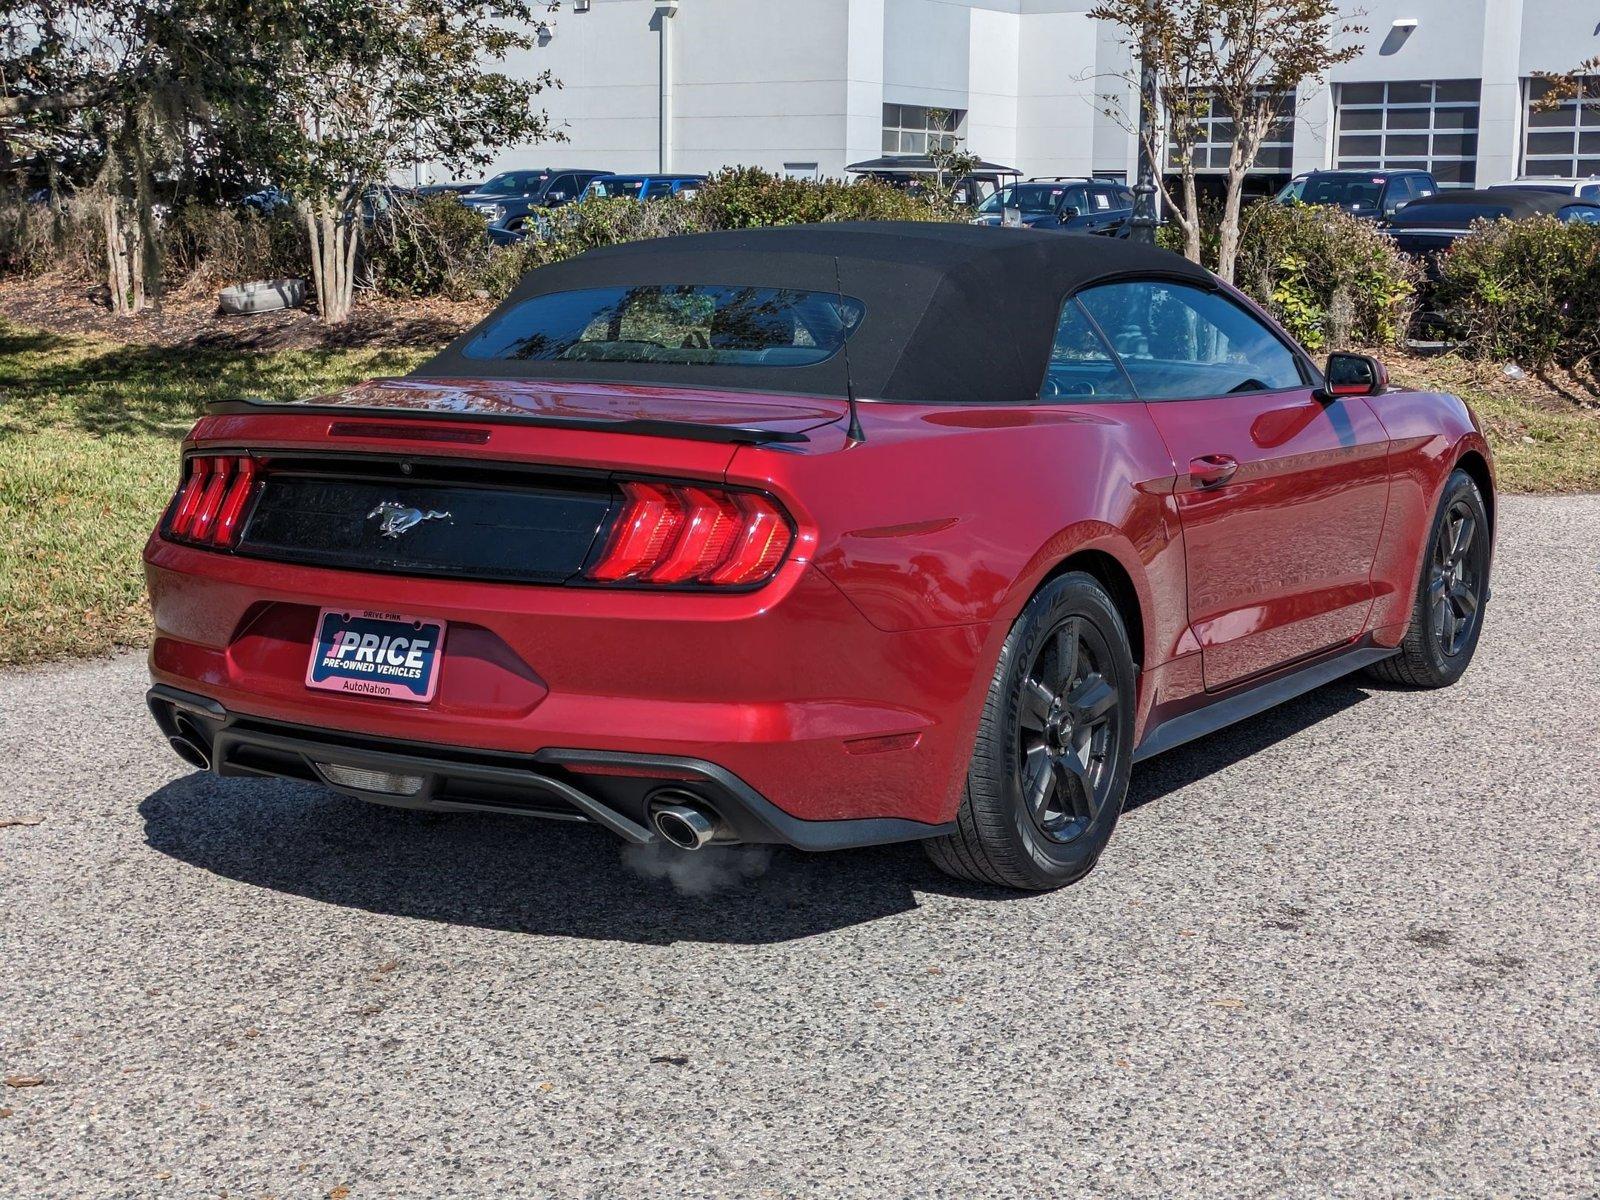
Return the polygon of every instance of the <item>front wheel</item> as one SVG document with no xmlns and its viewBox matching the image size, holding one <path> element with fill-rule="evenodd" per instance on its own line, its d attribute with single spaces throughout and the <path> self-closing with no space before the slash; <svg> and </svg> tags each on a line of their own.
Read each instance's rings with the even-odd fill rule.
<svg viewBox="0 0 1600 1200">
<path fill-rule="evenodd" d="M 1417 688 L 1441 688 L 1457 682 L 1471 661 L 1481 632 L 1483 608 L 1488 594 L 1490 531 L 1485 505 L 1476 484 L 1466 472 L 1457 469 L 1448 479 L 1429 534 L 1411 622 L 1398 654 L 1366 668 L 1369 675 L 1382 682 Z"/>
<path fill-rule="evenodd" d="M 986 700 L 955 832 L 925 844 L 933 863 L 948 874 L 971 881 L 1042 892 L 1069 884 L 1091 871 L 1109 839 L 1121 811 L 1131 769 L 1135 670 L 1125 627 L 1109 596 L 1093 577 L 1076 571 L 1051 580 L 1031 599 L 1007 636 Z"/>
</svg>

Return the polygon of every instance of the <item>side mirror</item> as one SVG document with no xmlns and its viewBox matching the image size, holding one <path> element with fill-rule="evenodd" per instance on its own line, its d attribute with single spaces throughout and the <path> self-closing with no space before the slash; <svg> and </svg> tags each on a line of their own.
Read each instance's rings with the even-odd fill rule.
<svg viewBox="0 0 1600 1200">
<path fill-rule="evenodd" d="M 1059 221 L 1064 224 L 1076 218 L 1081 214 L 1077 207 L 1068 205 L 1059 210 Z"/>
<path fill-rule="evenodd" d="M 1389 378 L 1386 369 L 1375 357 L 1339 352 L 1329 356 L 1325 373 L 1324 396 L 1330 398 L 1346 396 L 1375 396 L 1383 394 L 1389 388 Z"/>
</svg>

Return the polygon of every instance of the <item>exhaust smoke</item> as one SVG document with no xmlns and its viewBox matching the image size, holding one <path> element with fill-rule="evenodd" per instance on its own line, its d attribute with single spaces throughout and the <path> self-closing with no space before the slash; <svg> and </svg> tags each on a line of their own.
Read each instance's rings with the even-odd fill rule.
<svg viewBox="0 0 1600 1200">
<path fill-rule="evenodd" d="M 643 878 L 654 880 L 667 880 L 680 895 L 706 897 L 736 887 L 765 873 L 771 864 L 774 850 L 768 845 L 709 845 L 697 850 L 683 850 L 662 841 L 648 845 L 629 844 L 624 846 L 622 856 L 624 864 Z"/>
</svg>

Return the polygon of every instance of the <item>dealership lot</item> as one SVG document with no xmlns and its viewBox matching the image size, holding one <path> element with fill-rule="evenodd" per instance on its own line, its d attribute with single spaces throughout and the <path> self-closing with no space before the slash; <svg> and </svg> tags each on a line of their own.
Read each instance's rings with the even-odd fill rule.
<svg viewBox="0 0 1600 1200">
<path fill-rule="evenodd" d="M 0 686 L 0 1193 L 8 1197 L 594 1196 L 1487 1195 L 1595 1196 L 1600 1178 L 1600 496 L 1504 500 L 1494 597 L 1477 663 L 1455 690 L 1409 695 L 1346 681 L 1135 771 L 1130 810 L 1094 876 L 1056 895 L 1026 897 L 957 887 L 906 846 L 821 857 L 744 850 L 712 861 L 722 880 L 671 882 L 597 831 L 489 817 L 424 818 L 375 809 L 292 784 L 210 780 L 176 762 L 144 714 L 139 656 L 9 675 Z"/>
</svg>

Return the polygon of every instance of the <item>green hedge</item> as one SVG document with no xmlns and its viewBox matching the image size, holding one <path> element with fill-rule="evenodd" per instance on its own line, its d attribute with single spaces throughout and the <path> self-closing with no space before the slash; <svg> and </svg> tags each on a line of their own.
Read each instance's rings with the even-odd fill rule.
<svg viewBox="0 0 1600 1200">
<path fill-rule="evenodd" d="M 1600 226 L 1564 224 L 1550 216 L 1518 221 L 1483 222 L 1439 259 L 1440 276 L 1432 301 L 1451 335 L 1474 357 L 1513 361 L 1528 367 L 1582 367 L 1600 351 Z"/>
<path fill-rule="evenodd" d="M 496 251 L 461 274 L 446 289 L 453 292 L 485 291 L 495 298 L 504 296 L 528 269 L 564 259 L 596 247 L 672 235 L 787 224 L 859 220 L 945 221 L 962 219 L 963 214 L 950 206 L 871 180 L 853 183 L 788 179 L 754 168 L 731 168 L 712 176 L 693 198 L 669 198 L 642 203 L 621 197 L 566 205 L 542 215 L 542 234 Z"/>
<path fill-rule="evenodd" d="M 1377 346 L 1397 343 L 1408 333 L 1422 272 L 1373 222 L 1363 221 L 1332 207 L 1256 203 L 1245 214 L 1235 283 L 1275 315 L 1291 333 L 1312 350 L 1335 349 L 1352 345 Z"/>
</svg>

